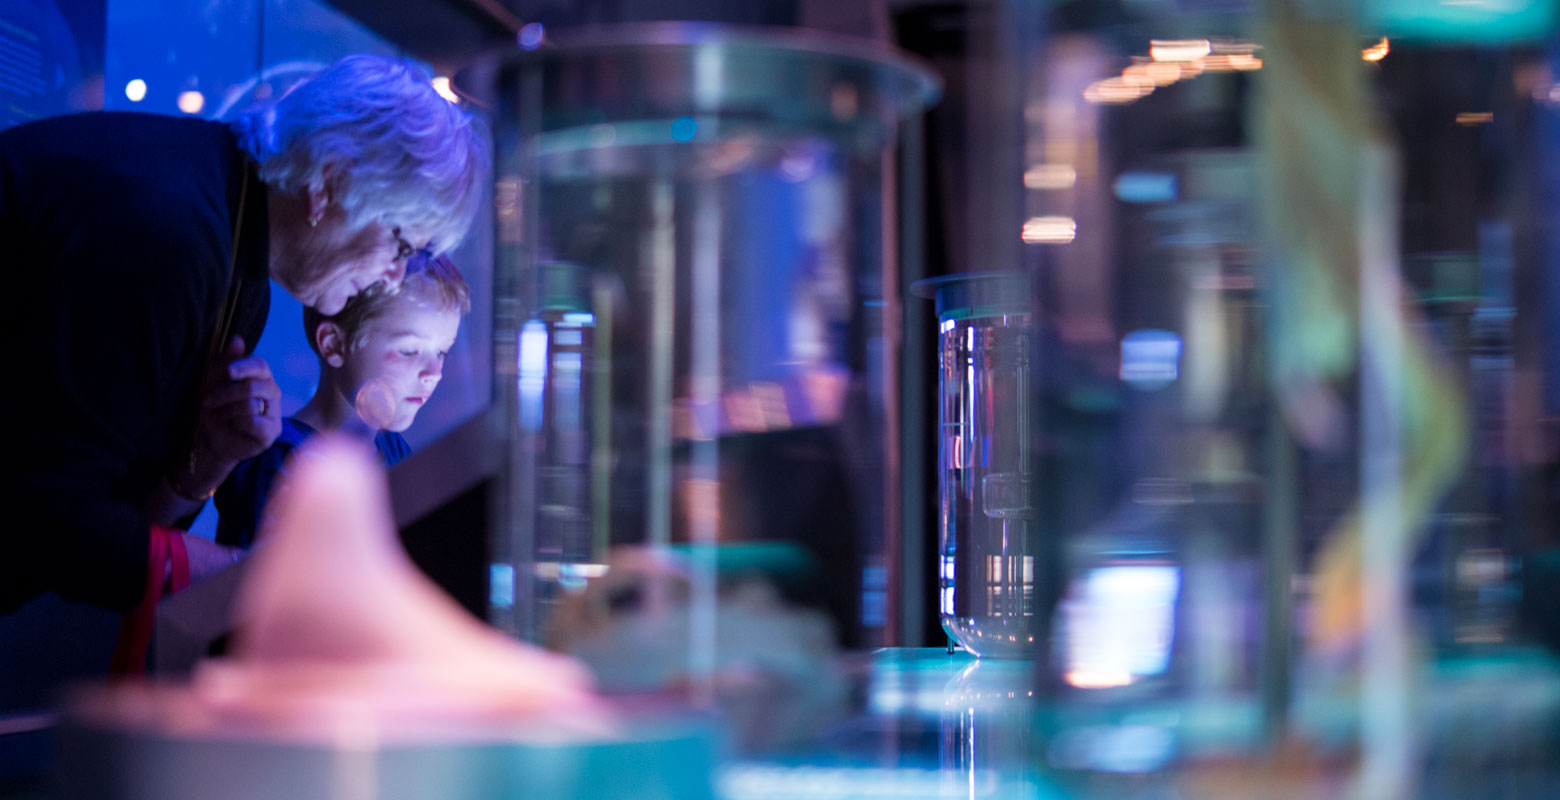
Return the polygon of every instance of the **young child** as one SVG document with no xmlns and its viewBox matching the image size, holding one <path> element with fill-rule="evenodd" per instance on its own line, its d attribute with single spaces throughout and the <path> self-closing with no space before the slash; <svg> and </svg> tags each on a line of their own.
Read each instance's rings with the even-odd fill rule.
<svg viewBox="0 0 1560 800">
<path fill-rule="evenodd" d="M 411 449 L 400 433 L 408 428 L 441 379 L 444 360 L 457 335 L 461 318 L 470 308 L 469 288 L 448 257 L 419 254 L 410 257 L 400 289 L 377 285 L 361 291 L 336 315 L 325 318 L 310 308 L 304 307 L 304 328 L 321 364 L 321 377 L 315 394 L 295 415 L 283 419 L 281 435 L 267 451 L 237 466 L 215 494 L 219 514 L 217 543 L 249 548 L 259 527 L 266 501 L 287 458 L 300 443 L 318 431 L 337 430 L 372 438 L 382 461 L 389 467 L 410 455 Z"/>
</svg>

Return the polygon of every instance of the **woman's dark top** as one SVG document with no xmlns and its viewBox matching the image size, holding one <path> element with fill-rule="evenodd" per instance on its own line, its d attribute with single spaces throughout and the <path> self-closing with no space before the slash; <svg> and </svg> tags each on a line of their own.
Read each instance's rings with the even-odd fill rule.
<svg viewBox="0 0 1560 800">
<path fill-rule="evenodd" d="M 215 496 L 219 517 L 216 541 L 221 544 L 246 548 L 251 546 L 262 519 L 262 513 L 278 476 L 292 452 L 317 431 L 304 422 L 288 417 L 283 419 L 282 431 L 275 443 L 263 453 L 240 464 L 221 485 Z M 399 433 L 379 430 L 373 441 L 382 463 L 389 467 L 411 455 L 411 447 Z"/>
<path fill-rule="evenodd" d="M 242 174 L 250 174 L 236 270 L 245 280 L 232 329 L 252 349 L 265 323 L 269 303 L 267 194 L 229 128 L 217 122 L 131 113 L 91 113 L 47 119 L 0 131 L 0 257 L 5 266 L 0 335 L 14 381 L 0 407 L 12 439 L 0 491 L 0 615 L 45 592 L 124 611 L 137 604 L 147 580 L 149 522 L 141 509 L 176 455 L 185 452 L 208 344 L 229 286 L 229 259 Z"/>
</svg>

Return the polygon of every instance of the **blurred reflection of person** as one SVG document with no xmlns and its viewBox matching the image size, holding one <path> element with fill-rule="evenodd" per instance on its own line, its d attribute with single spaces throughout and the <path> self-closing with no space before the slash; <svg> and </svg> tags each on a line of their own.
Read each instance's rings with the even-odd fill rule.
<svg viewBox="0 0 1560 800">
<path fill-rule="evenodd" d="M 444 362 L 458 334 L 462 316 L 470 310 L 470 291 L 463 277 L 447 256 L 422 253 L 410 257 L 399 289 L 376 284 L 352 298 L 337 315 L 326 317 L 311 309 L 304 309 L 305 332 L 320 361 L 321 378 L 314 396 L 295 414 L 282 420 L 282 432 L 266 451 L 239 464 L 214 495 L 220 516 L 216 537 L 217 543 L 248 549 L 254 542 L 275 483 L 292 452 L 308 438 L 322 431 L 340 431 L 372 441 L 381 463 L 390 467 L 412 454 L 401 432 L 407 430 L 442 379 Z"/>
<path fill-rule="evenodd" d="M 281 427 L 275 385 L 262 361 L 243 357 L 262 333 L 272 279 L 305 305 L 332 315 L 364 287 L 400 281 L 406 256 L 422 247 L 441 252 L 461 240 L 480 203 L 487 161 L 485 144 L 468 115 L 439 96 L 416 65 L 380 56 L 345 57 L 267 106 L 245 113 L 233 123 L 129 113 L 93 113 L 44 119 L 0 132 L 0 232 L 11 268 L 1 325 L 12 368 L 27 381 L 7 393 L 3 409 L 14 430 L 0 497 L 11 522 L 0 531 L 0 651 L 27 645 L 3 629 L 5 615 L 46 594 L 126 612 L 146 623 L 167 579 L 197 579 L 231 562 L 232 552 L 171 525 L 198 509 L 235 464 L 268 448 Z"/>
</svg>

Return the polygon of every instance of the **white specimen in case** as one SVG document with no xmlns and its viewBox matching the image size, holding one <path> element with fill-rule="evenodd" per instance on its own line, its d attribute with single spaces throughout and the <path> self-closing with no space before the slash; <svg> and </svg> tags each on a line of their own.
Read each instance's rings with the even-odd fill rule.
<svg viewBox="0 0 1560 800">
<path fill-rule="evenodd" d="M 236 598 L 236 640 L 231 656 L 197 666 L 193 693 L 219 717 L 246 720 L 278 732 L 308 733 L 339 728 L 343 721 L 367 722 L 382 736 L 399 732 L 463 731 L 546 716 L 548 733 L 562 738 L 605 733 L 612 727 L 591 688 L 589 673 L 576 661 L 509 638 L 471 616 L 417 569 L 401 546 L 392 520 L 383 473 L 364 444 L 330 434 L 314 437 L 296 453 L 251 555 L 250 571 Z"/>
</svg>

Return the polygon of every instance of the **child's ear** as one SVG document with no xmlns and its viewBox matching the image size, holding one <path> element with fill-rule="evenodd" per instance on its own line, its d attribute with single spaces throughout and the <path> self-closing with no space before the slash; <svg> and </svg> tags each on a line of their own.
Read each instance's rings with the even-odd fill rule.
<svg viewBox="0 0 1560 800">
<path fill-rule="evenodd" d="M 321 356 L 330 367 L 341 368 L 344 364 L 344 358 L 346 351 L 346 343 L 344 333 L 337 323 L 327 321 L 319 324 L 315 330 L 315 346 Z"/>
</svg>

